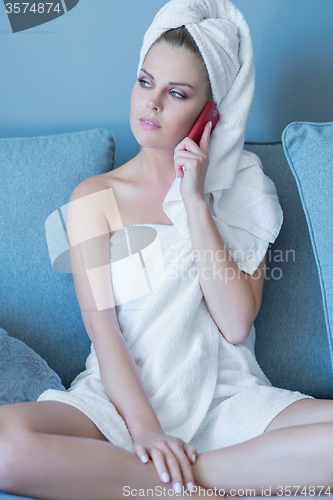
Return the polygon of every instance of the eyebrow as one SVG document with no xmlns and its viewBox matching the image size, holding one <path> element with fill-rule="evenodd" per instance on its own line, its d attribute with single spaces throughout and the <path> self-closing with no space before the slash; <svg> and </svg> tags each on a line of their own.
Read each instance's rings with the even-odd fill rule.
<svg viewBox="0 0 333 500">
<path fill-rule="evenodd" d="M 194 91 L 194 87 L 191 85 L 187 83 L 173 82 L 169 82 L 170 86 L 171 85 L 186 86 L 192 88 Z M 154 77 L 144 69 L 142 67 L 141 70 L 142 71 L 148 75 L 153 81 L 154 79 Z"/>
</svg>

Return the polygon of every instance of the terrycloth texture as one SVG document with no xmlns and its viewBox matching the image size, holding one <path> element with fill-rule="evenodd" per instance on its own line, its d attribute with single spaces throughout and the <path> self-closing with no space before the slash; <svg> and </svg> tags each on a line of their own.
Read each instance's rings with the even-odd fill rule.
<svg viewBox="0 0 333 500">
<path fill-rule="evenodd" d="M 4 329 L 0 328 L 0 405 L 5 404 L 31 401 L 35 401 L 41 393 L 50 388 L 66 391 L 62 385 L 59 377 L 38 354 L 21 341 L 9 335 Z"/>
<path fill-rule="evenodd" d="M 252 275 L 265 254 L 269 243 L 275 240 L 282 224 L 283 216 L 274 184 L 263 172 L 259 157 L 243 149 L 246 125 L 254 91 L 254 66 L 251 40 L 248 26 L 243 16 L 233 4 L 227 0 L 170 0 L 156 15 L 144 38 L 138 69 L 138 75 L 144 63 L 145 56 L 153 43 L 164 31 L 184 25 L 196 42 L 207 68 L 212 89 L 213 97 L 220 114 L 220 119 L 212 134 L 209 151 L 210 161 L 205 181 L 204 192 L 216 217 L 215 221 L 229 250 L 240 268 Z"/>
<path fill-rule="evenodd" d="M 255 360 L 254 351 L 255 332 L 253 327 L 249 336 L 241 345 L 233 346 L 224 339 L 210 315 L 205 303 L 196 269 L 191 241 L 186 229 L 182 209 L 170 202 L 179 190 L 179 179 L 174 181 L 163 203 L 164 210 L 174 225 L 136 224 L 115 232 L 110 239 L 111 253 L 111 274 L 117 314 L 122 333 L 133 355 L 146 393 L 165 432 L 193 443 L 199 452 L 239 443 L 262 433 L 270 422 L 280 411 L 293 402 L 306 396 L 299 393 L 273 388 Z M 53 399 L 71 404 L 89 416 L 105 436 L 113 443 L 131 451 L 132 440 L 124 421 L 108 398 L 101 383 L 97 358 L 92 344 L 85 370 L 75 379 L 67 393 L 51 390 L 44 393 L 38 400 Z M 136 259 L 137 272 L 125 275 L 117 269 L 123 259 L 128 262 Z M 133 289 L 142 290 L 133 300 Z"/>
<path fill-rule="evenodd" d="M 282 136 L 283 147 L 291 170 L 296 180 L 311 239 L 317 266 L 321 288 L 328 340 L 330 347 L 331 361 L 333 367 L 333 246 L 331 235 L 333 224 L 333 199 L 332 195 L 333 183 L 332 175 L 333 163 L 333 122 L 325 123 L 294 122 L 288 125 Z"/>
</svg>

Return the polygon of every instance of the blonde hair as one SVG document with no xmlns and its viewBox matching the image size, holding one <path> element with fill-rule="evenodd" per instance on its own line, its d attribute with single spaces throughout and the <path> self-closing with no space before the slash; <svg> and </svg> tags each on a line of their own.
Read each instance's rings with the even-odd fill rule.
<svg viewBox="0 0 333 500">
<path fill-rule="evenodd" d="M 169 44 L 174 47 L 184 48 L 188 50 L 198 57 L 199 57 L 203 64 L 205 70 L 206 76 L 206 100 L 208 101 L 213 100 L 213 98 L 211 86 L 208 73 L 203 59 L 198 47 L 193 38 L 185 27 L 185 26 L 181 26 L 177 28 L 170 29 L 162 33 L 155 41 L 150 48 L 157 43 L 164 42 Z"/>
</svg>

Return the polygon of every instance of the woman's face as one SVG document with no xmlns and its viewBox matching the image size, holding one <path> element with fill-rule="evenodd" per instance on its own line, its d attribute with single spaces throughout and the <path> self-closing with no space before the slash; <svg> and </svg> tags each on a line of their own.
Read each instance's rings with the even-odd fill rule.
<svg viewBox="0 0 333 500">
<path fill-rule="evenodd" d="M 132 131 L 139 144 L 144 147 L 173 150 L 189 133 L 196 119 L 206 103 L 206 87 L 204 63 L 194 54 L 183 48 L 175 48 L 164 42 L 160 42 L 152 46 L 147 55 L 137 81 L 132 91 L 130 121 Z"/>
</svg>

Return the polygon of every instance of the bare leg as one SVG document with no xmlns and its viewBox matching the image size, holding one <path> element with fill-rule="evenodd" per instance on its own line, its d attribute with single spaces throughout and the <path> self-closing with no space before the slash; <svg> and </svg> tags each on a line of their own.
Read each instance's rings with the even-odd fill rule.
<svg viewBox="0 0 333 500">
<path fill-rule="evenodd" d="M 45 500 L 85 500 L 123 499 L 127 497 L 138 496 L 140 488 L 149 498 L 158 498 L 153 496 L 158 486 L 165 497 L 175 496 L 170 483 L 162 483 L 159 479 L 152 461 L 144 464 L 133 454 L 108 442 L 88 417 L 74 407 L 54 401 L 13 404 L 0 407 L 0 489 L 11 493 L 31 496 Z M 195 493 L 190 498 L 200 498 Z"/>
<path fill-rule="evenodd" d="M 39 402 L 0 406 L 0 488 L 12 493 L 23 494 L 50 500 L 90 500 L 126 498 L 124 491 L 138 497 L 141 489 L 150 498 L 159 486 L 166 494 L 171 485 L 160 482 L 152 463 L 142 464 L 135 455 L 109 443 L 88 418 L 73 407 L 58 402 Z M 258 437 L 238 445 L 200 454 L 193 468 L 196 484 L 202 488 L 221 489 L 226 491 L 243 489 L 242 497 L 247 494 L 246 490 L 254 488 L 256 495 L 262 495 L 262 488 L 271 488 L 271 494 L 282 492 L 277 488 L 288 485 L 311 486 L 329 486 L 333 484 L 333 424 L 328 422 L 313 424 L 299 425 L 271 430 Z M 289 419 L 298 408 L 295 402 L 284 413 Z M 202 490 L 201 496 L 191 494 L 191 498 L 201 498 L 204 494 Z"/>
<path fill-rule="evenodd" d="M 219 488 L 224 488 L 228 493 L 232 488 L 245 490 L 254 488 L 256 495 L 262 495 L 263 489 L 271 488 L 271 494 L 289 493 L 283 489 L 288 485 L 295 487 L 291 489 L 291 496 L 295 495 L 296 490 L 296 486 L 306 487 L 309 494 L 309 487 L 318 486 L 330 487 L 333 494 L 333 401 L 323 400 L 304 399 L 294 403 L 281 412 L 271 423 L 264 434 L 241 444 L 200 454 L 193 468 L 194 475 L 196 482 L 209 488 L 213 485 Z M 298 494 L 302 491 L 300 487 Z"/>
<path fill-rule="evenodd" d="M 301 400 L 297 401 L 289 406 L 277 415 L 268 426 L 265 431 L 266 432 L 280 428 L 298 425 L 305 425 L 317 423 L 333 422 L 333 400 L 305 399 Z"/>
</svg>

